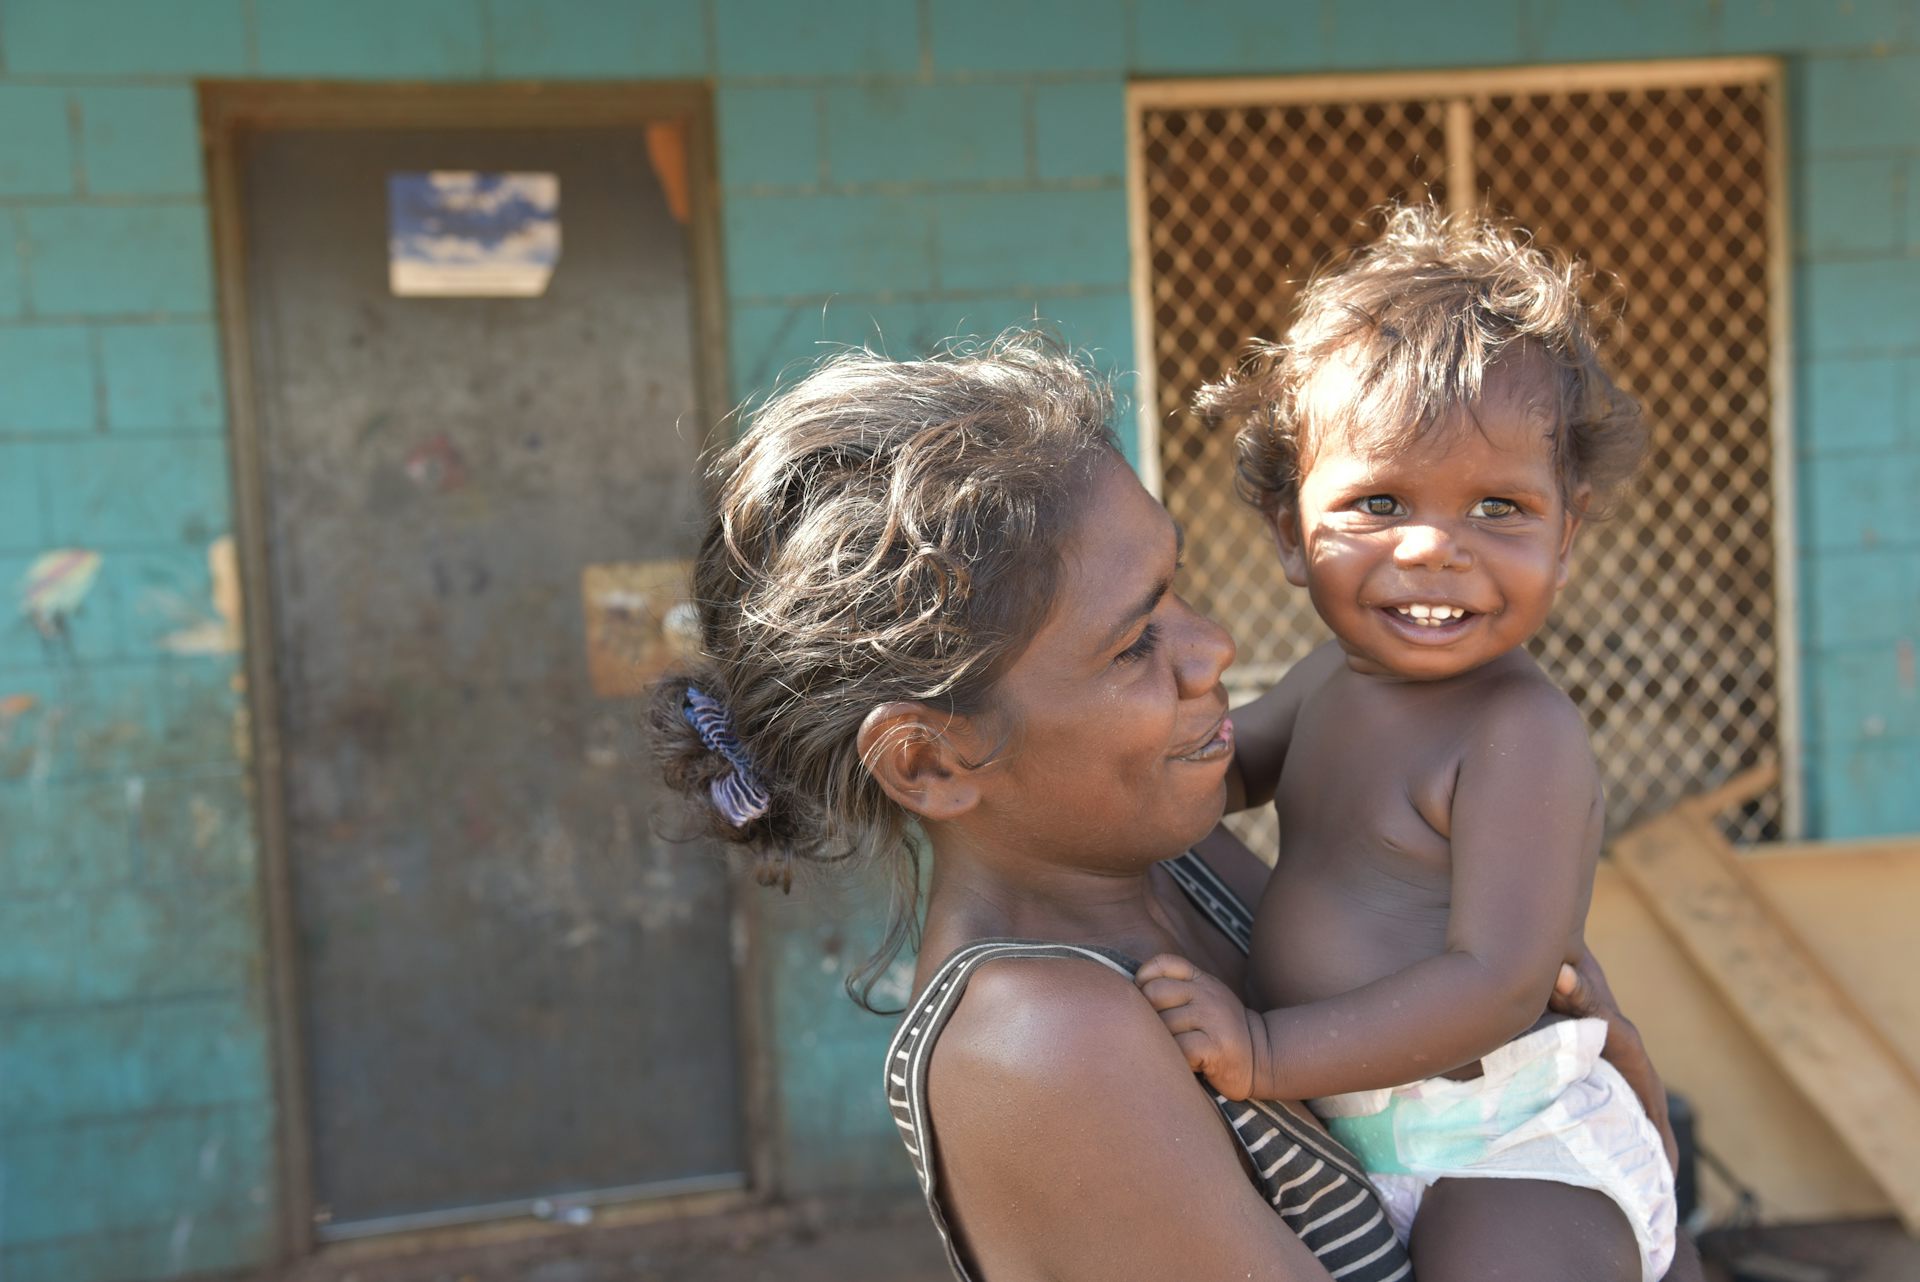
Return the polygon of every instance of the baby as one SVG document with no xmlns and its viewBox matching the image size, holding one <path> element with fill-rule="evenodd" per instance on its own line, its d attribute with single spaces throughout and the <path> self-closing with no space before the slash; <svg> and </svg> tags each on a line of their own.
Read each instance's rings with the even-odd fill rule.
<svg viewBox="0 0 1920 1282">
<path fill-rule="evenodd" d="M 1234 715 L 1243 804 L 1275 799 L 1283 841 L 1255 920 L 1249 987 L 1264 1012 L 1248 1012 L 1230 989 L 1177 956 L 1149 960 L 1137 979 L 1196 1070 L 1227 1098 L 1306 1099 L 1378 1184 L 1423 1282 L 1493 1278 L 1661 1278 L 1674 1254 L 1673 1176 L 1660 1137 L 1631 1090 L 1600 1056 L 1605 1024 L 1544 1013 L 1560 963 L 1578 953 L 1604 826 L 1602 790 L 1581 714 L 1523 648 L 1548 618 L 1581 519 L 1596 512 L 1637 466 L 1646 438 L 1637 404 L 1601 369 L 1577 271 L 1492 222 L 1409 207 L 1394 212 L 1382 239 L 1304 289 L 1290 333 L 1201 397 L 1204 411 L 1239 424 L 1240 481 L 1270 524 L 1288 581 L 1305 589 L 1335 638 L 1295 666 L 1274 689 Z"/>
</svg>

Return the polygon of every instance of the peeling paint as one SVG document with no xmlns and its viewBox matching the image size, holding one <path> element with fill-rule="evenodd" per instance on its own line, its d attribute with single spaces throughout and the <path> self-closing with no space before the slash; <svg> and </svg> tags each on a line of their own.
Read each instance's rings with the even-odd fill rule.
<svg viewBox="0 0 1920 1282">
<path fill-rule="evenodd" d="M 690 222 L 690 182 L 685 128 L 678 120 L 657 122 L 647 125 L 646 144 L 650 163 L 662 189 L 669 211 L 677 222 L 684 226 Z"/>
<path fill-rule="evenodd" d="M 67 621 L 78 609 L 92 590 L 102 564 L 99 552 L 77 548 L 63 548 L 46 552 L 35 560 L 20 581 L 18 589 L 19 609 L 47 639 L 65 638 Z"/>
<path fill-rule="evenodd" d="M 177 1270 L 184 1268 L 195 1225 L 195 1218 L 190 1215 L 180 1215 L 175 1221 L 169 1237 L 168 1251 L 171 1268 Z"/>
<path fill-rule="evenodd" d="M 208 545 L 208 563 L 212 584 L 210 614 L 172 594 L 164 594 L 160 607 L 185 620 L 185 625 L 163 637 L 159 643 L 162 649 L 177 655 L 212 655 L 236 653 L 240 648 L 240 593 L 235 546 L 231 535 L 223 535 Z"/>
<path fill-rule="evenodd" d="M 30 786 L 37 791 L 44 791 L 50 776 L 59 727 L 65 716 L 63 708 L 49 708 L 39 719 L 26 775 Z"/>
<path fill-rule="evenodd" d="M 442 494 L 454 493 L 465 487 L 468 475 L 464 457 L 446 434 L 442 432 L 433 435 L 410 450 L 403 463 L 403 470 L 407 478 L 419 489 Z"/>
<path fill-rule="evenodd" d="M 193 844 L 196 851 L 204 852 L 213 848 L 225 824 L 220 810 L 201 796 L 196 795 L 189 799 L 189 810 Z"/>
</svg>

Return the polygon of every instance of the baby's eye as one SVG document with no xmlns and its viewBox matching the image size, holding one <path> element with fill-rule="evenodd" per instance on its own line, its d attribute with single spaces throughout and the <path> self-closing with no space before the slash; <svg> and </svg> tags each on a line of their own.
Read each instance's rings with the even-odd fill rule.
<svg viewBox="0 0 1920 1282">
<path fill-rule="evenodd" d="M 1517 515 L 1520 511 L 1519 505 L 1511 500 L 1495 497 L 1488 497 L 1476 504 L 1471 514 L 1477 516 L 1498 519 Z"/>
<path fill-rule="evenodd" d="M 1401 511 L 1398 502 L 1391 495 L 1373 495 L 1361 499 L 1357 505 L 1361 511 L 1369 515 L 1383 517 L 1397 515 Z"/>
</svg>

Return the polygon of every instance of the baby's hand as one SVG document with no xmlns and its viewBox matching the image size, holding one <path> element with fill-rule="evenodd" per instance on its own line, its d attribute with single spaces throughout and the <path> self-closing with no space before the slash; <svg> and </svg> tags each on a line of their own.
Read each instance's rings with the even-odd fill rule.
<svg viewBox="0 0 1920 1282">
<path fill-rule="evenodd" d="M 1193 1071 L 1202 1074 L 1219 1094 L 1231 1100 L 1244 1100 L 1253 1094 L 1256 1049 L 1265 1050 L 1264 1030 L 1254 1030 L 1252 1023 L 1256 1018 L 1223 982 L 1178 955 L 1161 954 L 1147 961 L 1137 972 L 1134 980 L 1169 1030 Z"/>
</svg>

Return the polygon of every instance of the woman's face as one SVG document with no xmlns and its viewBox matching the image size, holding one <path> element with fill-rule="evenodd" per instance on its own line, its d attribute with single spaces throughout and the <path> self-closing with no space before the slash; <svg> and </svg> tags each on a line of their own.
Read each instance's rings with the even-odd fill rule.
<svg viewBox="0 0 1920 1282">
<path fill-rule="evenodd" d="M 1007 744 L 980 773 L 981 803 L 974 817 L 1005 847 L 1055 862 L 1120 870 L 1174 855 L 1210 831 L 1223 812 L 1233 737 L 1222 675 L 1234 657 L 1234 643 L 1222 628 L 1190 607 L 1174 590 L 1181 536 L 1167 513 L 1116 454 L 1096 464 L 1066 543 L 1052 613 L 996 689 L 996 716 L 985 717 L 982 729 L 997 721 L 1011 733 Z"/>
</svg>

